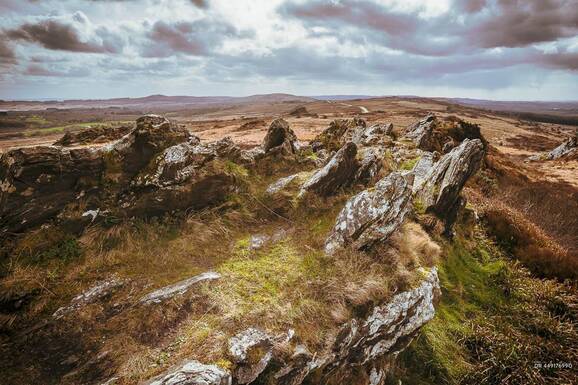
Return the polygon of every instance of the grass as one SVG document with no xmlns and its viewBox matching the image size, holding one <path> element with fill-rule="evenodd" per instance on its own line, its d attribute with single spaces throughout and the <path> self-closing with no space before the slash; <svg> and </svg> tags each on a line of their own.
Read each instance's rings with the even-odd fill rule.
<svg viewBox="0 0 578 385">
<path fill-rule="evenodd" d="M 503 257 L 499 248 L 486 239 L 482 233 L 477 233 L 478 242 L 469 241 L 458 235 L 453 242 L 444 243 L 444 258 L 439 269 L 442 291 L 442 298 L 433 321 L 425 326 L 422 333 L 400 357 L 398 367 L 389 380 L 391 384 L 399 380 L 406 384 L 518 384 L 571 383 L 575 380 L 575 373 L 570 369 L 538 369 L 534 367 L 535 362 L 575 363 L 578 356 L 574 343 L 578 337 L 576 307 L 578 300 L 574 289 L 555 282 L 533 278 L 525 269 Z"/>
<path fill-rule="evenodd" d="M 399 169 L 404 170 L 412 170 L 421 157 L 418 156 L 418 157 L 411 159 L 407 160 L 403 162 L 399 165 Z"/>
</svg>

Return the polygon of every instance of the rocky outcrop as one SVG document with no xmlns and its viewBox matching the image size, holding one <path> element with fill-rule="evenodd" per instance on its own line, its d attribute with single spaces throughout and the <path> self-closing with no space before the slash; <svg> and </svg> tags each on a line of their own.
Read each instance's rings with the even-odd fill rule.
<svg viewBox="0 0 578 385">
<path fill-rule="evenodd" d="M 352 139 L 354 132 L 358 129 L 366 127 L 366 123 L 363 119 L 356 118 L 352 119 L 338 119 L 331 122 L 328 128 L 318 135 L 316 137 L 312 142 L 312 147 L 314 151 L 324 149 L 328 151 L 337 151 Z"/>
<path fill-rule="evenodd" d="M 325 243 L 325 250 L 328 254 L 332 254 L 341 248 L 348 246 L 358 249 L 367 249 L 379 242 L 386 240 L 402 223 L 409 208 L 408 204 L 412 195 L 413 175 L 394 172 L 381 180 L 372 188 L 363 191 L 350 199 L 337 217 L 336 223 Z"/>
<path fill-rule="evenodd" d="M 546 157 L 549 160 L 553 160 L 570 157 L 574 155 L 578 155 L 578 132 L 574 136 L 568 139 L 553 150 L 548 153 Z"/>
<path fill-rule="evenodd" d="M 452 217 L 459 203 L 459 197 L 462 189 L 467 180 L 477 171 L 480 166 L 484 153 L 484 147 L 481 140 L 476 139 L 472 140 L 466 139 L 457 147 L 445 155 L 426 172 L 425 169 L 431 164 L 430 160 L 423 160 L 429 164 L 424 163 L 423 167 L 418 164 L 418 182 L 416 190 L 416 197 L 427 212 L 431 212 L 435 214 L 446 222 L 446 228 L 451 227 L 452 223 Z"/>
<path fill-rule="evenodd" d="M 107 280 L 99 282 L 73 299 L 68 306 L 59 308 L 53 315 L 54 319 L 59 319 L 70 313 L 71 313 L 89 304 L 97 301 L 112 294 L 116 290 L 123 286 L 125 282 L 118 278 L 112 278 Z"/>
<path fill-rule="evenodd" d="M 446 153 L 466 139 L 479 139 L 486 148 L 486 143 L 482 136 L 478 125 L 469 123 L 453 116 L 441 118 L 431 113 L 423 119 L 407 127 L 404 134 L 404 137 L 414 142 L 415 146 L 420 149 L 425 151 Z"/>
<path fill-rule="evenodd" d="M 378 363 L 387 359 L 392 359 L 409 344 L 419 331 L 435 314 L 435 304 L 440 295 L 440 289 L 437 271 L 434 267 L 430 271 L 422 270 L 423 280 L 415 287 L 407 291 L 397 294 L 387 302 L 371 309 L 365 317 L 351 319 L 340 328 L 339 332 L 327 342 L 327 349 L 313 353 L 304 345 L 300 344 L 295 345 L 292 354 L 284 358 L 277 356 L 273 347 L 275 339 L 265 332 L 254 328 L 248 329 L 236 335 L 229 340 L 229 355 L 234 364 L 234 368 L 231 374 L 215 365 L 204 365 L 196 361 L 191 361 L 149 384 L 151 385 L 220 384 L 231 383 L 246 384 L 254 382 L 284 385 L 299 385 L 305 383 L 327 384 L 336 381 L 332 376 L 339 371 L 339 383 L 348 383 L 359 380 L 360 371 L 366 371 L 367 384 L 380 384 L 385 377 L 385 373 Z"/>
<path fill-rule="evenodd" d="M 91 191 L 98 187 L 105 167 L 101 154 L 97 151 L 89 148 L 75 149 L 66 149 L 50 146 L 40 146 L 36 147 L 26 147 L 9 151 L 0 156 L 0 234 L 5 234 L 9 232 L 18 232 L 24 229 L 38 225 L 59 213 L 69 203 L 75 200 L 82 191 Z"/>
<path fill-rule="evenodd" d="M 404 137 L 412 140 L 418 148 L 427 151 L 434 151 L 439 150 L 440 144 L 438 140 L 434 136 L 434 129 L 437 124 L 437 119 L 435 115 L 431 114 L 423 119 L 407 127 Z"/>
<path fill-rule="evenodd" d="M 266 154 L 272 153 L 286 155 L 293 154 L 296 152 L 295 143 L 297 139 L 296 135 L 285 120 L 280 118 L 274 120 L 271 124 L 265 137 L 262 146 Z"/>
<path fill-rule="evenodd" d="M 149 304 L 160 303 L 166 300 L 185 293 L 194 285 L 201 282 L 219 279 L 221 275 L 215 272 L 206 272 L 178 282 L 172 285 L 161 288 L 150 293 L 140 299 L 140 303 L 145 305 Z"/>
<path fill-rule="evenodd" d="M 174 125 L 166 118 L 156 115 L 146 115 L 137 119 L 135 128 L 127 135 L 120 140 L 104 147 L 103 149 L 106 166 L 106 171 L 105 176 L 108 181 L 115 183 L 126 183 L 135 176 L 144 168 L 148 165 L 150 161 L 160 153 L 167 148 L 180 143 L 188 142 L 192 144 L 199 144 L 199 139 L 191 134 L 184 128 Z"/>
<path fill-rule="evenodd" d="M 396 295 L 386 304 L 375 307 L 367 318 L 363 320 L 354 319 L 343 325 L 333 345 L 332 353 L 325 361 L 325 365 L 321 369 L 325 377 L 340 366 L 364 366 L 377 359 L 400 352 L 409 344 L 419 329 L 434 317 L 435 313 L 434 305 L 441 294 L 436 267 L 427 272 L 424 271 L 425 278 L 420 285 L 410 290 Z"/>
<path fill-rule="evenodd" d="M 57 146 L 70 146 L 103 143 L 117 140 L 121 138 L 132 130 L 132 126 L 125 125 L 113 127 L 109 127 L 98 125 L 83 129 L 79 131 L 68 131 L 58 140 L 53 144 Z"/>
<path fill-rule="evenodd" d="M 18 149 L 4 153 L 0 160 L 0 233 L 18 232 L 40 224 L 68 210 L 67 220 L 73 220 L 72 214 L 79 217 L 74 221 L 87 224 L 94 221 L 98 213 L 109 212 L 117 217 L 128 216 L 151 216 L 177 209 L 199 209 L 222 201 L 236 189 L 239 181 L 234 171 L 239 169 L 238 164 L 247 164 L 253 161 L 253 156 L 243 151 L 228 138 L 202 145 L 198 138 L 157 115 L 147 115 L 138 119 L 135 128 L 120 140 L 101 147 L 70 149 L 52 146 L 42 146 Z M 82 219 L 81 212 L 91 216 Z"/>
<path fill-rule="evenodd" d="M 391 143 L 391 136 L 393 129 L 393 124 L 389 123 L 390 124 L 376 124 L 366 127 L 362 125 L 357 128 L 352 134 L 351 141 L 360 146 L 367 146 L 386 145 Z"/>
<path fill-rule="evenodd" d="M 262 331 L 254 328 L 250 328 L 236 335 L 229 340 L 229 354 L 236 365 L 234 372 L 234 377 L 237 384 L 248 384 L 254 381 L 265 369 L 269 363 L 272 357 L 272 352 L 273 342 L 271 337 Z"/>
<path fill-rule="evenodd" d="M 194 360 L 191 360 L 158 379 L 149 382 L 148 385 L 231 385 L 232 381 L 230 373 L 223 369 L 215 365 L 206 365 Z"/>
<path fill-rule="evenodd" d="M 357 146 L 352 142 L 348 142 L 336 153 L 326 165 L 317 171 L 302 185 L 300 193 L 301 196 L 308 192 L 314 192 L 322 196 L 328 196 L 333 194 L 339 189 L 350 184 L 354 181 L 354 177 L 359 167 L 359 164 L 356 158 L 357 152 Z"/>
</svg>

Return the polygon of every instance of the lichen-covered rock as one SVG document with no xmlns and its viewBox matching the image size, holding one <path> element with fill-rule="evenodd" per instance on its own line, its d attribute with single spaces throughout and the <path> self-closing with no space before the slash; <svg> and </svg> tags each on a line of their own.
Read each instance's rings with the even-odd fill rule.
<svg viewBox="0 0 578 385">
<path fill-rule="evenodd" d="M 440 144 L 434 134 L 434 129 L 437 124 L 437 117 L 431 113 L 423 119 L 407 127 L 404 137 L 412 140 L 418 148 L 427 151 L 434 151 L 439 150 Z"/>
<path fill-rule="evenodd" d="M 453 148 L 466 139 L 480 139 L 485 149 L 486 143 L 481 133 L 479 125 L 469 123 L 453 116 L 442 118 L 438 117 L 434 114 L 430 114 L 423 119 L 407 127 L 405 131 L 404 137 L 411 140 L 415 143 L 416 147 L 422 150 L 431 152 L 435 151 L 443 153 L 447 153 Z"/>
<path fill-rule="evenodd" d="M 68 314 L 73 312 L 91 303 L 93 303 L 109 295 L 120 287 L 124 285 L 125 281 L 115 277 L 99 282 L 90 288 L 71 300 L 70 304 L 68 306 L 59 308 L 53 315 L 54 319 L 59 319 Z"/>
<path fill-rule="evenodd" d="M 274 120 L 271 124 L 265 137 L 263 143 L 263 148 L 266 153 L 278 153 L 284 155 L 294 154 L 296 150 L 295 147 L 295 143 L 297 139 L 296 135 L 290 127 L 288 122 L 280 118 Z"/>
<path fill-rule="evenodd" d="M 229 372 L 215 365 L 206 365 L 194 360 L 191 360 L 158 379 L 149 382 L 149 385 L 232 385 L 232 379 Z"/>
<path fill-rule="evenodd" d="M 425 175 L 423 170 L 419 169 L 419 185 L 416 189 L 416 196 L 420 201 L 426 212 L 432 212 L 446 222 L 446 230 L 451 229 L 452 222 L 461 191 L 466 182 L 479 168 L 484 155 L 484 147 L 481 140 L 477 139 L 473 140 L 465 139 L 460 145 L 442 157 L 439 161 L 432 165 Z"/>
<path fill-rule="evenodd" d="M 439 159 L 439 154 L 435 152 L 425 152 L 420 158 L 417 162 L 413 168 L 412 172 L 414 176 L 414 181 L 412 189 L 414 193 L 418 192 L 426 181 L 427 177 L 433 166 Z"/>
<path fill-rule="evenodd" d="M 363 119 L 357 118 L 352 119 L 338 119 L 331 122 L 328 128 L 318 135 L 315 138 L 312 142 L 312 147 L 315 152 L 321 149 L 329 151 L 337 151 L 346 143 L 350 141 L 357 129 L 366 127 L 366 123 Z"/>
<path fill-rule="evenodd" d="M 17 149 L 6 152 L 0 158 L 0 233 L 17 232 L 42 223 L 62 211 L 65 206 L 76 198 L 81 191 L 88 190 L 98 187 L 104 168 L 103 160 L 99 152 L 88 148 L 76 149 L 66 149 L 50 146 L 38 146 Z"/>
<path fill-rule="evenodd" d="M 359 167 L 359 164 L 356 158 L 357 152 L 357 146 L 352 142 L 348 142 L 340 149 L 326 165 L 314 173 L 301 187 L 300 196 L 308 192 L 314 192 L 323 196 L 328 196 L 334 194 L 338 189 L 349 185 L 354 182 L 354 177 Z"/>
<path fill-rule="evenodd" d="M 368 127 L 360 126 L 353 132 L 351 140 L 353 142 L 359 146 L 370 146 L 390 144 L 391 140 L 390 134 L 391 135 L 393 128 L 393 124 L 389 123 L 390 124 L 375 124 Z"/>
<path fill-rule="evenodd" d="M 568 139 L 553 150 L 548 153 L 546 157 L 549 160 L 554 160 L 569 157 L 575 154 L 578 154 L 578 131 L 574 136 Z"/>
<path fill-rule="evenodd" d="M 174 125 L 167 119 L 161 116 L 155 115 L 146 115 L 137 119 L 135 129 L 118 141 L 104 147 L 103 148 L 106 167 L 106 178 L 110 181 L 120 183 L 128 181 L 146 167 L 151 160 L 161 152 L 167 148 L 179 143 L 188 142 L 195 144 L 199 142 L 198 138 L 192 135 L 184 128 Z"/>
<path fill-rule="evenodd" d="M 301 187 L 311 176 L 312 172 L 305 171 L 284 177 L 269 185 L 265 192 L 267 197 L 266 202 L 267 207 L 278 213 L 285 213 L 292 209 L 298 200 Z"/>
<path fill-rule="evenodd" d="M 201 274 L 200 274 L 154 291 L 141 298 L 140 303 L 145 305 L 147 304 L 160 303 L 166 300 L 185 293 L 194 285 L 201 282 L 219 279 L 222 276 L 216 272 L 206 272 Z"/>
<path fill-rule="evenodd" d="M 374 359 L 381 357 L 387 354 L 396 353 L 404 348 L 419 329 L 435 316 L 434 302 L 440 294 L 439 281 L 436 268 L 432 268 L 430 272 L 424 272 L 425 278 L 417 288 L 395 295 L 387 304 L 375 307 L 367 319 L 362 322 L 353 320 L 344 326 L 334 346 L 339 361 L 345 361 L 351 365 L 363 365 Z"/>
<path fill-rule="evenodd" d="M 234 373 L 234 378 L 238 384 L 248 384 L 254 381 L 265 369 L 271 360 L 273 343 L 271 336 L 260 330 L 254 328 L 250 328 L 232 337 L 229 341 L 229 353 L 232 359 L 237 364 Z"/>
<path fill-rule="evenodd" d="M 120 204 L 126 214 L 139 215 L 155 215 L 172 210 L 185 209 L 196 209 L 224 201 L 229 194 L 235 191 L 238 185 L 235 173 L 227 167 L 231 162 L 228 157 L 235 159 L 240 155 L 240 151 L 230 139 L 226 138 L 217 142 L 195 145 L 188 143 L 182 143 L 169 147 L 156 157 L 146 169 L 134 178 L 129 189 L 122 194 L 119 199 Z"/>
<path fill-rule="evenodd" d="M 358 249 L 366 249 L 379 242 L 386 240 L 402 223 L 409 208 L 408 206 L 412 193 L 413 175 L 394 172 L 380 180 L 373 188 L 365 190 L 350 199 L 337 217 L 336 223 L 326 241 L 325 250 L 328 254 L 332 254 L 339 249 L 348 246 Z"/>
</svg>

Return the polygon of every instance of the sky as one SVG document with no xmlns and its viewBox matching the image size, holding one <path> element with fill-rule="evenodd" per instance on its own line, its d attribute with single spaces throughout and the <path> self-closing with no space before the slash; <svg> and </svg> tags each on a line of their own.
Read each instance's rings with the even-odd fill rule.
<svg viewBox="0 0 578 385">
<path fill-rule="evenodd" d="M 0 100 L 136 97 L 154 94 L 177 95 L 227 95 L 236 96 L 280 92 L 302 95 L 406 95 L 479 98 L 501 100 L 578 100 L 578 0 L 163 0 L 0 0 Z"/>
</svg>

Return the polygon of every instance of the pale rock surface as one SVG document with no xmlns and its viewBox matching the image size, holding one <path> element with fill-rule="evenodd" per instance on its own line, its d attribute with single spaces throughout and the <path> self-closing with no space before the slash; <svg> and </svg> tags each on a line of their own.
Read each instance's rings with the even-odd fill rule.
<svg viewBox="0 0 578 385">
<path fill-rule="evenodd" d="M 143 304 L 147 304 L 160 303 L 175 296 L 184 294 L 186 292 L 194 285 L 200 282 L 219 279 L 222 276 L 216 272 L 206 272 L 178 282 L 172 285 L 164 287 L 152 292 L 141 298 L 140 303 Z"/>
</svg>

